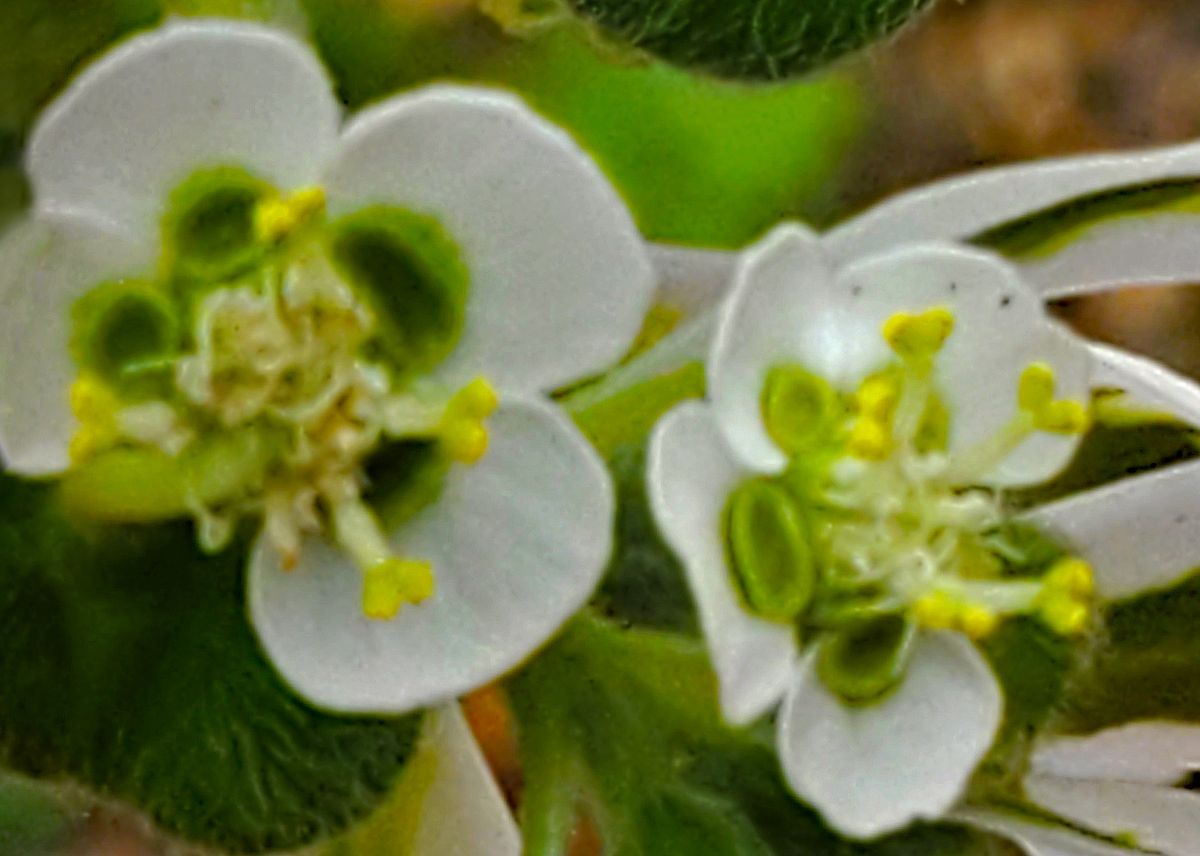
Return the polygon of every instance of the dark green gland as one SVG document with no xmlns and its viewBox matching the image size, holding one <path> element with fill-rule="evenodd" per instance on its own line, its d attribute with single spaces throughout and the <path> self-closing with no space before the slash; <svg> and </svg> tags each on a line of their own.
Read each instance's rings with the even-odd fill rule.
<svg viewBox="0 0 1200 856">
<path fill-rule="evenodd" d="M 330 254 L 339 272 L 374 313 L 377 327 L 371 350 L 401 375 L 427 369 L 442 360 L 455 346 L 465 318 L 469 275 L 456 246 L 435 219 L 401 209 L 379 205 L 358 211 L 331 224 Z"/>
<path fill-rule="evenodd" d="M 238 168 L 224 167 L 196 173 L 172 192 L 163 225 L 165 260 L 171 277 L 183 291 L 191 291 L 199 285 L 213 285 L 235 278 L 257 266 L 269 248 L 258 239 L 255 226 L 255 213 L 259 203 L 274 193 L 274 189 L 267 183 Z"/>
<path fill-rule="evenodd" d="M 180 332 L 172 303 L 162 291 L 143 281 L 128 280 L 101 284 L 78 299 L 72 309 L 73 326 L 71 348 L 74 358 L 81 369 L 93 372 L 127 394 L 143 390 L 149 395 L 157 391 L 156 385 L 178 348 Z"/>
<path fill-rule="evenodd" d="M 844 416 L 844 409 L 837 391 L 826 381 L 799 366 L 786 365 L 772 368 L 767 375 L 761 398 L 761 410 L 767 432 L 782 451 L 792 456 L 829 444 Z"/>
<path fill-rule="evenodd" d="M 841 630 L 828 633 L 819 644 L 817 659 L 818 674 L 827 687 L 848 703 L 862 705 L 880 700 L 902 680 L 916 633 L 916 625 L 900 615 L 888 614 L 867 619 Z"/>
<path fill-rule="evenodd" d="M 754 612 L 771 620 L 792 621 L 808 607 L 815 589 L 817 573 L 807 524 L 798 506 L 785 489 L 776 483 L 764 480 L 752 480 L 744 483 L 733 492 L 728 503 L 727 542 L 734 579 L 748 606 Z"/>
</svg>

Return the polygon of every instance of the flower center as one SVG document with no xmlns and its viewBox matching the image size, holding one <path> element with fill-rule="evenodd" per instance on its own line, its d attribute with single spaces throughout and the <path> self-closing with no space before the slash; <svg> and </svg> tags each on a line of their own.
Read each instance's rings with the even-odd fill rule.
<svg viewBox="0 0 1200 856">
<path fill-rule="evenodd" d="M 81 371 L 70 393 L 79 428 L 71 444 L 73 466 L 63 485 L 72 506 L 98 517 L 132 523 L 191 516 L 202 548 L 214 552 L 228 544 L 242 518 L 257 517 L 286 570 L 296 567 L 304 534 L 323 532 L 336 541 L 364 574 L 362 611 L 370 618 L 391 619 L 405 603 L 419 603 L 434 592 L 430 563 L 394 554 L 369 494 L 368 466 L 382 449 L 410 446 L 435 462 L 438 481 L 450 463 L 473 464 L 485 455 L 488 444 L 486 420 L 498 404 L 495 392 L 482 377 L 453 392 L 425 379 L 422 370 L 446 354 L 457 331 L 464 288 L 459 265 L 431 220 L 396 209 L 370 209 L 329 225 L 324 220 L 324 194 L 316 187 L 283 196 L 237 172 L 201 173 L 176 194 L 177 207 L 166 219 L 166 271 L 159 281 L 103 283 L 75 305 L 73 347 Z"/>
<path fill-rule="evenodd" d="M 991 634 L 1007 616 L 1035 615 L 1062 635 L 1082 632 L 1090 616 L 1091 570 L 1082 560 L 1068 556 L 1049 566 L 1030 567 L 1021 544 L 1013 535 L 1000 493 L 981 485 L 988 474 L 1034 432 L 1080 434 L 1090 425 L 1084 404 L 1055 398 L 1053 370 L 1041 363 L 1030 364 L 1020 376 L 1014 417 L 984 443 L 951 454 L 947 449 L 951 417 L 937 392 L 933 369 L 943 345 L 953 331 L 954 318 L 946 308 L 937 307 L 918 314 L 901 313 L 889 319 L 881 332 L 896 358 L 850 391 L 840 391 L 799 365 L 782 365 L 768 373 L 761 400 L 765 428 L 790 461 L 779 477 L 750 479 L 732 492 L 727 507 L 727 544 L 736 582 L 748 607 L 767 618 L 796 623 L 801 633 L 821 645 L 819 664 L 825 681 L 851 701 L 876 698 L 899 680 L 915 629 L 955 629 L 977 640 Z"/>
</svg>

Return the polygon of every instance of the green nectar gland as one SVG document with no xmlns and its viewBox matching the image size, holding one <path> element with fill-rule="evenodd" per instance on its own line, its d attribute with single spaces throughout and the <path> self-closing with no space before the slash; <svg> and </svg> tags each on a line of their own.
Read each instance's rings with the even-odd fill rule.
<svg viewBox="0 0 1200 856">
<path fill-rule="evenodd" d="M 488 448 L 487 419 L 498 405 L 496 393 L 483 377 L 454 392 L 423 379 L 420 374 L 454 347 L 465 302 L 466 274 L 453 245 L 432 219 L 379 206 L 328 224 L 321 188 L 304 188 L 286 195 L 235 169 L 200 172 L 175 191 L 164 224 L 164 262 L 157 280 L 101 284 L 74 306 L 72 349 L 80 371 L 69 395 L 79 426 L 71 444 L 72 468 L 63 482 L 64 497 L 77 511 L 114 522 L 147 522 L 190 516 L 204 550 L 219 551 L 230 541 L 241 519 L 256 516 L 286 571 L 296 566 L 305 534 L 323 532 L 337 542 L 363 573 L 363 614 L 373 619 L 392 619 L 405 603 L 420 603 L 435 591 L 435 570 L 428 562 L 393 555 L 377 511 L 365 500 L 367 464 L 376 452 L 399 443 L 425 447 L 445 462 L 469 465 L 481 460 Z M 421 485 L 422 503 L 434 497 Z"/>
<path fill-rule="evenodd" d="M 850 390 L 839 390 L 801 366 L 783 364 L 767 372 L 760 405 L 766 430 L 790 461 L 781 476 L 747 481 L 733 491 L 726 506 L 726 546 L 736 586 L 748 609 L 768 619 L 795 623 L 802 637 L 819 645 L 819 674 L 849 703 L 866 703 L 882 696 L 901 679 L 914 633 L 922 629 L 959 631 L 974 639 L 987 637 L 1009 616 L 1035 615 L 1056 632 L 1073 636 L 1089 626 L 1093 588 L 1091 568 L 1081 558 L 1066 557 L 1047 569 L 1014 571 L 1003 557 L 1021 553 L 1015 545 L 999 544 L 1006 518 L 1001 496 L 980 485 L 988 473 L 1033 433 L 1081 434 L 1090 428 L 1089 412 L 1084 403 L 1055 398 L 1054 370 L 1042 363 L 1029 364 L 1019 379 L 1013 418 L 991 438 L 962 452 L 947 452 L 951 416 L 937 392 L 933 370 L 944 344 L 954 331 L 954 317 L 946 307 L 935 307 L 917 314 L 900 313 L 888 319 L 881 331 L 895 358 Z"/>
</svg>

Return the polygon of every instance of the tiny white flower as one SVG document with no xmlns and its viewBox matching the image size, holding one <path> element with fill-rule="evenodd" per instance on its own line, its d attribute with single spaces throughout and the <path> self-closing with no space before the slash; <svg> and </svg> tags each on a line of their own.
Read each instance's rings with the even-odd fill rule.
<svg viewBox="0 0 1200 856">
<path fill-rule="evenodd" d="M 653 433 L 647 473 L 652 507 L 666 538 L 683 562 L 719 680 L 722 709 L 732 723 L 746 723 L 779 704 L 777 745 L 787 782 L 837 830 L 852 837 L 875 837 L 919 819 L 938 818 L 955 805 L 1000 726 L 1003 700 L 996 678 L 971 640 L 985 637 L 1010 615 L 1034 615 L 1064 635 L 1080 631 L 1088 623 L 1092 578 L 1087 563 L 1069 557 L 1033 575 L 1015 575 L 1002 557 L 1015 549 L 1003 537 L 1003 488 L 1045 482 L 1067 463 L 1090 419 L 1086 406 L 1091 358 L 1084 344 L 1052 321 L 1012 268 L 988 252 L 932 243 L 893 251 L 835 270 L 817 236 L 799 227 L 785 225 L 746 254 L 720 314 L 707 367 L 709 401 L 686 403 L 664 417 Z"/>
<path fill-rule="evenodd" d="M 27 147 L 34 213 L 0 240 L 0 450 L 8 470 L 30 476 L 62 475 L 65 499 L 77 510 L 121 523 L 192 517 L 202 546 L 219 550 L 248 516 L 263 522 L 248 568 L 248 611 L 264 648 L 284 678 L 313 704 L 340 711 L 402 712 L 444 701 L 494 679 L 522 661 L 588 599 L 608 557 L 613 509 L 610 481 L 597 455 L 546 394 L 604 369 L 629 348 L 652 294 L 652 273 L 632 220 L 597 168 L 571 140 L 506 93 L 439 85 L 379 103 L 345 122 L 325 72 L 310 47 L 276 30 L 228 21 L 188 21 L 133 38 L 87 68 L 43 114 Z"/>
</svg>

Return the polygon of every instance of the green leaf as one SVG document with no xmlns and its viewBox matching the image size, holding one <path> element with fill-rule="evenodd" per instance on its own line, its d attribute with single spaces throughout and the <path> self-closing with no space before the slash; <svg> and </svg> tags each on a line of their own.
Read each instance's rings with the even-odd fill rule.
<svg viewBox="0 0 1200 856">
<path fill-rule="evenodd" d="M 930 0 L 567 0 L 577 12 L 595 22 L 614 39 L 678 65 L 736 79 L 774 80 L 798 75 L 828 63 L 889 34 L 930 4 Z"/>
<path fill-rule="evenodd" d="M 983 835 L 947 826 L 917 826 L 901 834 L 867 844 L 843 841 L 826 829 L 817 816 L 785 790 L 766 727 L 735 731 L 722 724 L 717 708 L 715 681 L 700 643 L 674 634 L 625 628 L 585 615 L 576 620 L 561 639 L 508 684 L 518 722 L 526 785 L 523 818 L 527 856 L 563 856 L 577 817 L 586 815 L 597 828 L 609 856 L 816 856 L 945 856 L 982 853 Z"/>
<path fill-rule="evenodd" d="M 53 487 L 0 476 L 0 622 L 7 634 L 0 655 L 0 760 L 29 775 L 72 777 L 101 795 L 131 802 L 165 829 L 196 842 L 239 853 L 294 848 L 338 832 L 370 812 L 386 794 L 404 766 L 413 745 L 419 718 L 341 718 L 311 709 L 284 686 L 262 654 L 245 617 L 243 567 L 247 538 L 217 557 L 198 554 L 189 525 L 142 527 L 88 527 L 63 516 Z"/>
</svg>

